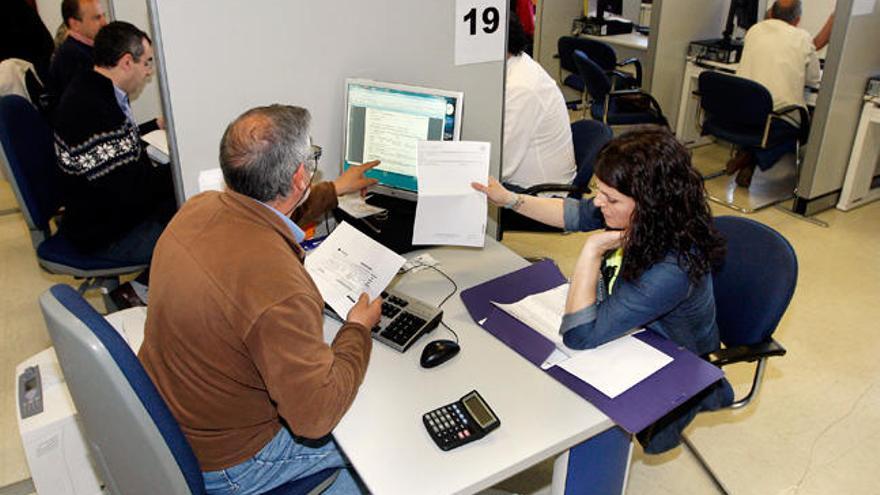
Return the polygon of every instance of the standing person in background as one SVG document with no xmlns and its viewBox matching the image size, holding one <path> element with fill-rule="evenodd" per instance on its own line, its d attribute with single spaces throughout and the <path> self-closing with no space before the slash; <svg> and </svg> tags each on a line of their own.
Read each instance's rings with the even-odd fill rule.
<svg viewBox="0 0 880 495">
<path fill-rule="evenodd" d="M 67 28 L 68 32 L 67 36 L 55 52 L 50 65 L 48 86 L 51 108 L 57 103 L 67 86 L 75 76 L 83 72 L 91 71 L 94 65 L 94 41 L 99 30 L 108 23 L 100 0 L 63 0 L 61 7 L 63 21 Z"/>
</svg>

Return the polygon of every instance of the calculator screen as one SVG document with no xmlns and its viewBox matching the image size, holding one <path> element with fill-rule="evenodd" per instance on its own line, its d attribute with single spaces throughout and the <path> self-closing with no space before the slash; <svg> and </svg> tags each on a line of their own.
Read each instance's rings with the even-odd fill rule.
<svg viewBox="0 0 880 495">
<path fill-rule="evenodd" d="M 471 394 L 463 399 L 463 402 L 468 411 L 478 423 L 482 429 L 498 420 L 488 409 L 476 394 Z"/>
</svg>

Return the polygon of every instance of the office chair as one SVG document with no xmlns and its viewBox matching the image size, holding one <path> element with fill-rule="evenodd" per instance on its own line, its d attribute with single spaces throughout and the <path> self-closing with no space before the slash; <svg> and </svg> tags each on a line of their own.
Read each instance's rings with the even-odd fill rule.
<svg viewBox="0 0 880 495">
<path fill-rule="evenodd" d="M 581 50 L 597 63 L 613 82 L 616 89 L 625 89 L 640 88 L 642 83 L 642 66 L 640 60 L 634 57 L 618 62 L 616 52 L 612 46 L 602 41 L 574 36 L 564 36 L 559 38 L 557 45 L 557 55 L 560 66 L 558 81 L 582 94 L 581 102 L 585 100 L 586 85 L 574 62 L 574 50 Z M 618 70 L 628 65 L 633 65 L 635 69 L 635 75 Z M 570 74 L 563 79 L 562 70 L 566 71 Z"/>
<path fill-rule="evenodd" d="M 530 195 L 549 194 L 560 195 L 564 194 L 571 198 L 579 199 L 585 194 L 589 193 L 589 182 L 592 176 L 595 160 L 599 152 L 613 137 L 613 132 L 607 125 L 595 120 L 580 120 L 571 124 L 572 139 L 577 172 L 571 184 L 544 183 L 535 185 L 526 189 L 521 193 Z M 505 230 L 522 231 L 553 232 L 561 232 L 561 230 L 536 221 L 507 209 L 501 209 L 500 218 L 502 236 Z"/>
<path fill-rule="evenodd" d="M 733 402 L 728 409 L 739 409 L 749 404 L 759 392 L 767 360 L 772 357 L 785 355 L 786 350 L 771 337 L 791 300 L 797 283 L 798 267 L 796 253 L 788 241 L 776 231 L 758 222 L 742 217 L 723 216 L 715 218 L 715 225 L 727 240 L 727 252 L 723 265 L 712 275 L 716 308 L 716 316 L 722 348 L 705 356 L 708 361 L 720 367 L 736 363 L 757 362 L 751 388 L 745 396 Z M 729 492 L 687 436 L 683 436 L 684 443 L 723 493 Z"/>
<path fill-rule="evenodd" d="M 69 286 L 58 284 L 41 294 L 40 306 L 98 473 L 112 494 L 205 494 L 203 478 L 197 461 L 178 424 L 133 351 L 115 329 Z M 317 493 L 331 483 L 336 470 L 325 470 L 309 477 L 280 486 L 267 493 L 274 495 Z"/>
<path fill-rule="evenodd" d="M 578 72 L 584 80 L 586 90 L 583 102 L 583 113 L 585 118 L 588 110 L 593 118 L 611 126 L 618 125 L 657 124 L 669 127 L 667 120 L 664 116 L 658 102 L 650 94 L 638 89 L 615 89 L 613 82 L 599 65 L 581 50 L 575 50 L 573 56 Z"/>
<path fill-rule="evenodd" d="M 796 105 L 787 106 L 778 110 L 773 109 L 772 96 L 764 86 L 754 81 L 733 75 L 715 71 L 705 71 L 699 75 L 697 95 L 700 100 L 700 115 L 699 119 L 702 135 L 711 135 L 736 147 L 757 150 L 781 149 L 786 146 L 793 146 L 795 152 L 796 174 L 799 170 L 801 145 L 806 143 L 809 134 L 810 118 L 806 108 Z M 755 208 L 748 209 L 710 195 L 711 200 L 744 213 L 750 213 L 759 209 L 790 198 L 795 194 L 794 188 L 790 194 Z M 756 154 L 759 168 L 766 170 L 780 157 L 778 153 L 760 153 Z"/>
<path fill-rule="evenodd" d="M 83 255 L 62 235 L 51 233 L 50 220 L 58 213 L 61 206 L 60 193 L 57 182 L 57 168 L 52 131 L 38 111 L 23 97 L 16 95 L 0 96 L 0 144 L 5 155 L 6 173 L 27 225 L 39 265 L 49 273 L 67 275 L 83 280 L 79 287 L 81 294 L 89 289 L 99 287 L 111 290 L 119 285 L 119 276 L 144 270 L 145 265 L 121 265 L 117 262 Z M 105 296 L 105 301 L 112 310 L 112 303 Z"/>
</svg>

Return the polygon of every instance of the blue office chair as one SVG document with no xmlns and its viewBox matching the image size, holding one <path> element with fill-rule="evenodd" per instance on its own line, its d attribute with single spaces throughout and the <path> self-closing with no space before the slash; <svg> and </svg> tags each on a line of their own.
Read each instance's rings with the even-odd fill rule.
<svg viewBox="0 0 880 495">
<path fill-rule="evenodd" d="M 578 199 L 589 192 L 589 182 L 592 176 L 595 160 L 599 152 L 613 137 L 613 132 L 607 125 L 595 120 L 580 120 L 571 124 L 572 139 L 574 148 L 574 154 L 577 170 L 576 175 L 571 184 L 565 184 L 547 183 L 535 185 L 524 190 L 521 194 L 536 195 L 542 194 L 563 195 Z M 510 210 L 502 209 L 500 215 L 502 236 L 505 230 L 520 231 L 558 232 L 562 230 L 533 220 Z"/>
<path fill-rule="evenodd" d="M 97 286 L 111 290 L 118 285 L 120 275 L 142 271 L 146 265 L 121 265 L 117 262 L 83 255 L 62 235 L 50 233 L 50 220 L 57 215 L 62 204 L 57 178 L 57 168 L 52 131 L 38 111 L 25 99 L 17 95 L 0 96 L 0 144 L 6 157 L 7 175 L 26 222 L 39 265 L 49 273 L 67 275 L 84 280 L 79 287 L 80 293 Z"/>
<path fill-rule="evenodd" d="M 599 64 L 590 58 L 587 54 L 580 50 L 575 50 L 573 54 L 575 65 L 585 84 L 586 90 L 583 102 L 585 118 L 588 110 L 593 118 L 611 126 L 620 125 L 653 124 L 668 126 L 668 122 L 663 114 L 658 102 L 648 93 L 637 88 L 631 89 L 617 89 L 612 80 Z"/>
<path fill-rule="evenodd" d="M 574 62 L 574 50 L 581 50 L 597 63 L 613 82 L 616 89 L 623 89 L 640 88 L 642 83 L 642 66 L 640 60 L 634 57 L 618 62 L 616 52 L 612 46 L 602 41 L 574 36 L 564 36 L 559 38 L 557 45 L 557 56 L 559 60 L 560 68 L 558 79 L 562 84 L 576 90 L 582 94 L 582 101 L 585 101 L 586 85 Z M 632 65 L 635 70 L 635 75 L 620 71 L 627 65 Z M 565 78 L 561 77 L 563 69 L 569 73 Z"/>
<path fill-rule="evenodd" d="M 132 350 L 115 329 L 69 286 L 60 284 L 54 286 L 40 296 L 40 306 L 99 475 L 113 494 L 205 494 L 203 476 L 191 448 L 167 406 Z M 337 470 L 328 469 L 306 478 L 280 486 L 267 493 L 274 495 L 318 493 L 332 482 Z"/>
<path fill-rule="evenodd" d="M 727 240 L 727 254 L 722 266 L 713 273 L 713 281 L 717 320 L 722 348 L 706 356 L 708 361 L 720 367 L 736 363 L 757 362 L 751 388 L 745 396 L 733 402 L 728 408 L 739 409 L 750 403 L 758 394 L 768 358 L 785 355 L 786 351 L 772 336 L 791 300 L 797 283 L 798 267 L 796 253 L 788 241 L 776 231 L 762 224 L 746 218 L 723 216 L 715 219 L 715 225 Z M 683 440 L 720 490 L 727 494 L 725 487 L 686 435 Z"/>
<path fill-rule="evenodd" d="M 755 151 L 758 167 L 766 171 L 787 152 L 795 152 L 796 170 L 800 168 L 800 146 L 806 143 L 810 128 L 810 118 L 806 108 L 795 104 L 774 111 L 772 97 L 769 91 L 760 83 L 744 78 L 716 71 L 705 71 L 699 75 L 697 95 L 700 99 L 700 112 L 701 134 L 711 135 L 736 147 Z M 744 209 L 733 203 L 709 196 L 711 200 L 748 214 L 756 209 Z M 777 202 L 790 198 L 796 191 L 792 190 L 791 195 L 779 197 Z M 770 202 L 762 206 L 769 206 L 775 202 Z"/>
</svg>

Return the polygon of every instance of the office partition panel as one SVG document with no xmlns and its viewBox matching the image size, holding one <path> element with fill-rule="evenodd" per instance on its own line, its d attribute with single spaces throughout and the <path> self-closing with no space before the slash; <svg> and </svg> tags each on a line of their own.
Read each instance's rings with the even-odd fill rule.
<svg viewBox="0 0 880 495">
<path fill-rule="evenodd" d="M 833 206 L 836 202 L 842 187 L 863 101 L 864 90 L 869 77 L 880 73 L 880 53 L 877 49 L 880 44 L 880 8 L 875 1 L 853 0 L 839 0 L 815 111 L 794 207 L 796 212 L 810 214 Z"/>
<path fill-rule="evenodd" d="M 328 0 L 317 2 L 269 0 L 243 2 L 232 0 L 193 1 L 149 0 L 149 5 L 155 37 L 165 112 L 169 123 L 169 144 L 177 176 L 179 198 L 196 195 L 199 172 L 218 166 L 218 147 L 224 128 L 237 116 L 250 107 L 279 103 L 308 107 L 313 116 L 312 140 L 325 150 L 319 166 L 324 178 L 334 178 L 340 170 L 344 103 L 344 80 L 350 76 L 464 92 L 462 140 L 488 141 L 492 145 L 490 173 L 497 177 L 500 169 L 503 104 L 504 61 L 455 66 L 454 57 L 455 2 L 416 2 L 409 0 L 379 0 L 371 2 Z M 497 224 L 490 217 L 489 230 L 494 236 Z"/>
</svg>

